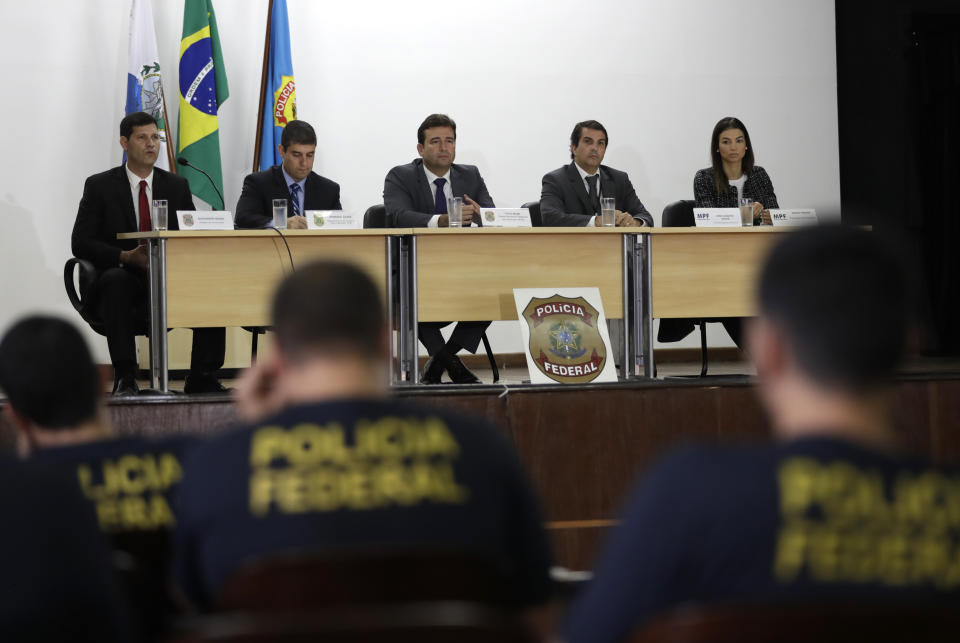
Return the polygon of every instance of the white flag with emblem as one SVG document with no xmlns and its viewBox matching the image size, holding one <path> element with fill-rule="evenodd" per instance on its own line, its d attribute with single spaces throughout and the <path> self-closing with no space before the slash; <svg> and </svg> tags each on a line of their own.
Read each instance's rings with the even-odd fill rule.
<svg viewBox="0 0 960 643">
<path fill-rule="evenodd" d="M 163 151 L 158 154 L 156 166 L 166 170 L 171 169 L 169 160 L 172 155 L 172 146 L 168 141 L 165 102 L 162 87 L 160 66 L 154 25 L 151 0 L 132 0 L 130 19 L 130 32 L 128 70 L 125 114 L 142 111 L 152 114 L 157 121 Z"/>
</svg>

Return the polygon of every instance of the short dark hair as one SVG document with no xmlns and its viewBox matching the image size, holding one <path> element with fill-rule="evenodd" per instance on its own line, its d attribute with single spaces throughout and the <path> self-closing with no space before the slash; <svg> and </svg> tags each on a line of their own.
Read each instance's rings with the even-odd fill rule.
<svg viewBox="0 0 960 643">
<path fill-rule="evenodd" d="M 748 131 L 742 121 L 735 117 L 724 117 L 718 121 L 713 130 L 710 149 L 714 182 L 718 194 L 726 194 L 729 190 L 729 182 L 723 169 L 722 159 L 719 152 L 719 138 L 723 131 L 730 129 L 740 129 L 744 135 L 746 150 L 741 163 L 742 173 L 749 174 L 753 169 L 755 161 L 754 152 Z"/>
<path fill-rule="evenodd" d="M 581 138 L 583 129 L 593 129 L 602 131 L 607 142 L 609 144 L 608 132 L 602 124 L 595 120 L 586 120 L 576 124 L 573 130 L 570 138 L 571 144 L 574 148 L 578 146 Z M 575 158 L 571 150 L 571 159 Z"/>
<path fill-rule="evenodd" d="M 822 384 L 854 392 L 862 392 L 877 388 L 892 377 L 903 356 L 913 311 L 910 298 L 914 281 L 909 265 L 890 242 L 877 234 L 861 229 L 830 225 L 793 232 L 772 250 L 762 271 L 759 288 L 759 312 L 778 327 L 784 335 L 801 370 Z"/>
<path fill-rule="evenodd" d="M 456 123 L 448 116 L 444 114 L 430 114 L 420 125 L 417 132 L 418 143 L 422 145 L 425 140 L 425 130 L 430 128 L 439 127 L 450 127 L 453 131 L 455 141 L 456 139 Z"/>
<path fill-rule="evenodd" d="M 43 316 L 29 316 L 15 323 L 0 341 L 0 386 L 6 394 L 10 404 L 16 411 L 41 427 L 69 429 L 96 417 L 102 383 L 86 343 L 76 328 L 71 324 L 58 318 Z"/>
<path fill-rule="evenodd" d="M 305 353 L 333 353 L 353 352 L 373 358 L 378 352 L 385 323 L 383 297 L 369 276 L 352 264 L 333 261 L 317 261 L 299 268 L 279 285 L 273 300 L 272 315 L 277 344 L 285 355 L 295 359 Z"/>
<path fill-rule="evenodd" d="M 148 125 L 152 124 L 157 126 L 157 122 L 153 115 L 142 111 L 129 113 L 120 121 L 120 137 L 129 138 L 132 134 L 135 127 Z"/>
<path fill-rule="evenodd" d="M 281 137 L 281 145 L 286 149 L 292 144 L 313 145 L 317 145 L 317 137 L 315 131 L 311 125 L 305 121 L 299 120 L 294 120 L 287 123 L 282 132 Z"/>
</svg>

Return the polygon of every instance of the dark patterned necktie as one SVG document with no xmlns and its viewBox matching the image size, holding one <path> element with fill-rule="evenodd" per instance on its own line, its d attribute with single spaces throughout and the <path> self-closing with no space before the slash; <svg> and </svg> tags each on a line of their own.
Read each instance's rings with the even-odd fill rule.
<svg viewBox="0 0 960 643">
<path fill-rule="evenodd" d="M 593 214 L 595 215 L 600 214 L 600 205 L 597 187 L 599 176 L 600 175 L 596 174 L 591 176 L 587 176 L 586 180 L 590 186 L 589 195 L 590 204 L 593 209 Z"/>
<path fill-rule="evenodd" d="M 291 204 L 291 209 L 293 213 L 293 216 L 301 216 L 299 198 L 301 187 L 298 183 L 290 184 Z"/>
<path fill-rule="evenodd" d="M 446 198 L 444 192 L 444 186 L 447 180 L 443 178 L 437 178 L 434 182 L 436 186 L 435 203 L 435 210 L 434 214 L 448 214 Z"/>
</svg>

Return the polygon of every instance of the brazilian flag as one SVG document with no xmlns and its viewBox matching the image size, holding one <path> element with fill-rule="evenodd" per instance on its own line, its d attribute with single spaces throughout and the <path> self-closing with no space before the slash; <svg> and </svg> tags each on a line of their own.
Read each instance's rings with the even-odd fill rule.
<svg viewBox="0 0 960 643">
<path fill-rule="evenodd" d="M 179 65 L 179 122 L 177 146 L 178 154 L 209 174 L 222 195 L 223 187 L 218 125 L 218 108 L 228 98 L 229 93 L 212 0 L 185 0 L 184 16 Z M 205 176 L 189 167 L 183 167 L 180 175 L 188 179 L 192 193 L 216 209 L 225 207 Z"/>
</svg>

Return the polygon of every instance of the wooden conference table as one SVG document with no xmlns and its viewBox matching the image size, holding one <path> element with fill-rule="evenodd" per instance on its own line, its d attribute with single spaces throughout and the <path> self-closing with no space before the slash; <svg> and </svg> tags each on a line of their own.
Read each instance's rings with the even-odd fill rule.
<svg viewBox="0 0 960 643">
<path fill-rule="evenodd" d="M 630 353 L 638 345 L 629 343 L 630 333 L 626 330 L 635 325 L 630 318 L 631 258 L 636 244 L 634 228 L 600 228 L 538 227 L 526 228 L 415 229 L 408 240 L 410 283 L 413 289 L 404 308 L 413 315 L 407 326 L 415 330 L 419 321 L 472 321 L 517 319 L 513 288 L 553 288 L 598 287 L 607 318 L 624 320 L 623 363 L 633 363 Z M 415 384 L 419 377 L 415 360 L 404 374 Z M 406 355 L 416 356 L 416 338 Z"/>
<path fill-rule="evenodd" d="M 423 321 L 496 320 L 517 319 L 512 292 L 514 287 L 599 287 L 607 317 L 624 319 L 624 364 L 635 364 L 637 343 L 628 341 L 636 324 L 630 318 L 632 256 L 636 249 L 636 228 L 517 228 L 413 229 L 403 228 L 325 231 L 287 230 L 281 235 L 272 230 L 203 231 L 172 231 L 119 234 L 120 239 L 145 239 L 149 247 L 151 386 L 165 392 L 169 390 L 167 327 L 269 326 L 269 305 L 274 286 L 296 266 L 315 258 L 347 259 L 361 266 L 380 287 L 395 330 L 392 371 L 394 383 L 418 383 L 416 323 Z"/>
<path fill-rule="evenodd" d="M 741 228 L 640 228 L 635 264 L 640 266 L 637 276 L 641 285 L 634 290 L 639 322 L 632 331 L 642 359 L 643 375 L 653 377 L 653 318 L 686 318 L 745 317 L 755 315 L 754 297 L 757 278 L 766 256 L 773 244 L 796 228 L 757 226 Z"/>
<path fill-rule="evenodd" d="M 149 245 L 151 316 L 151 385 L 165 392 L 169 389 L 166 327 L 269 326 L 269 305 L 274 286 L 297 265 L 316 258 L 347 259 L 361 266 L 381 289 L 394 328 L 391 372 L 394 383 L 418 383 L 417 322 L 517 319 L 512 288 L 563 287 L 599 287 L 607 318 L 623 320 L 622 362 L 625 376 L 653 376 L 653 319 L 753 316 L 753 292 L 758 270 L 770 245 L 792 229 L 765 227 L 741 228 L 537 228 L 306 230 L 286 230 L 282 236 L 272 230 L 260 230 L 123 233 L 121 239 L 146 239 Z"/>
</svg>

